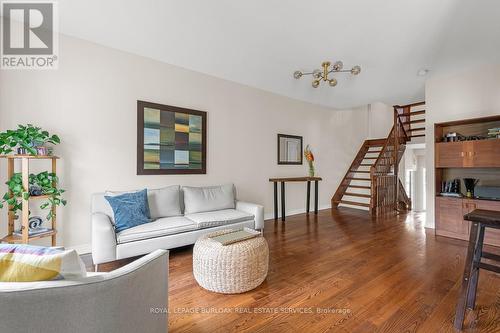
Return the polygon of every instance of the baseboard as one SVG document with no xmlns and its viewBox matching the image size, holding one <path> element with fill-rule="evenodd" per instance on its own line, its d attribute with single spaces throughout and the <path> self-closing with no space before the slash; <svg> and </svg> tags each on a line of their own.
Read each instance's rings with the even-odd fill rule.
<svg viewBox="0 0 500 333">
<path fill-rule="evenodd" d="M 79 255 L 92 253 L 91 252 L 91 244 L 83 244 L 79 245 L 67 247 L 66 248 L 66 249 L 71 250 L 76 250 Z"/>
<path fill-rule="evenodd" d="M 298 209 L 290 210 L 286 211 L 286 216 L 290 216 L 295 215 L 302 214 L 306 212 L 306 209 L 304 208 L 302 209 Z M 270 213 L 265 213 L 264 218 L 266 220 L 274 220 L 274 213 L 272 212 Z M 325 205 L 318 206 L 318 210 L 329 209 L 331 209 L 331 205 L 329 204 Z M 281 211 L 279 211 L 278 214 L 278 218 L 281 218 Z"/>
</svg>

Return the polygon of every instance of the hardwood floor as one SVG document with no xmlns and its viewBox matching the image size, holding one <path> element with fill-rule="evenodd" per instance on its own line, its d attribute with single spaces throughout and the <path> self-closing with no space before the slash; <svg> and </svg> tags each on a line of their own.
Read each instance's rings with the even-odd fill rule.
<svg viewBox="0 0 500 333">
<path fill-rule="evenodd" d="M 263 284 L 253 291 L 237 295 L 223 295 L 209 292 L 199 287 L 192 275 L 192 247 L 171 251 L 169 285 L 169 332 L 385 332 L 456 332 L 452 325 L 466 251 L 464 242 L 434 236 L 434 231 L 424 229 L 424 216 L 416 213 L 375 219 L 361 211 L 347 208 L 320 211 L 317 217 L 302 215 L 287 217 L 286 223 L 267 221 L 264 235 L 270 247 L 270 261 L 268 277 Z M 464 332 L 500 332 L 500 275 L 481 270 L 476 310 L 467 313 Z M 107 271 L 128 261 L 101 266 Z M 490 249 L 497 254 L 499 249 Z"/>
</svg>

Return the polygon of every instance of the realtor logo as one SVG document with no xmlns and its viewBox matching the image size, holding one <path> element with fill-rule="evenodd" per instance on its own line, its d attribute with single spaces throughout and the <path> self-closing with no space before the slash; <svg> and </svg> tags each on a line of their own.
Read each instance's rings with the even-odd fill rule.
<svg viewBox="0 0 500 333">
<path fill-rule="evenodd" d="M 55 14 L 56 8 L 56 3 L 48 1 L 33 2 L 13 1 L 2 1 L 1 5 L 3 19 L 2 23 L 1 46 L 1 59 L 0 64 L 2 69 L 53 69 L 57 68 L 57 47 L 56 18 Z"/>
</svg>

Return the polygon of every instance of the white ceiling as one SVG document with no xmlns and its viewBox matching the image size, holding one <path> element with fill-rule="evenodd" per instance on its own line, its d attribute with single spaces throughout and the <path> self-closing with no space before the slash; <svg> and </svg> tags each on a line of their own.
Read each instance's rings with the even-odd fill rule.
<svg viewBox="0 0 500 333">
<path fill-rule="evenodd" d="M 59 2 L 61 32 L 118 49 L 153 58 L 161 61 L 309 102 L 337 108 L 346 108 L 380 101 L 391 105 L 408 103 L 424 99 L 424 77 L 417 76 L 417 71 L 422 68 L 430 69 L 429 75 L 463 66 L 470 66 L 485 62 L 500 61 L 500 1 L 494 0 L 343 0 L 211 0 L 64 0 Z M 317 89 L 312 89 L 310 77 L 294 80 L 291 75 L 296 69 L 310 70 L 318 67 L 325 60 L 342 60 L 347 68 L 359 64 L 363 69 L 359 76 L 338 75 L 339 85 L 333 89 L 324 84 Z"/>
</svg>

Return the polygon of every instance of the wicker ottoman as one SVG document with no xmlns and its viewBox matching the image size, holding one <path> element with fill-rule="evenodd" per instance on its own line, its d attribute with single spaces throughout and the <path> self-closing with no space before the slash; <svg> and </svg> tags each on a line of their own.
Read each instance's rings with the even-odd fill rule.
<svg viewBox="0 0 500 333">
<path fill-rule="evenodd" d="M 267 243 L 264 237 L 260 236 L 250 239 L 225 246 L 217 242 L 210 239 L 209 237 L 223 234 L 232 230 L 223 230 L 200 237 L 196 242 L 193 251 L 193 273 L 196 280 L 202 287 L 210 291 L 227 294 L 238 293 L 242 293 L 253 289 L 260 285 L 266 278 L 268 270 L 268 266 L 269 252 Z"/>
</svg>

